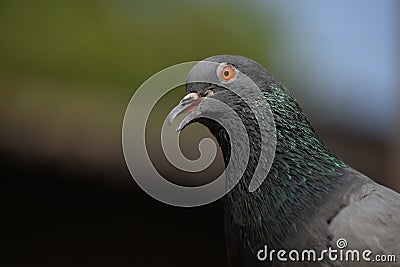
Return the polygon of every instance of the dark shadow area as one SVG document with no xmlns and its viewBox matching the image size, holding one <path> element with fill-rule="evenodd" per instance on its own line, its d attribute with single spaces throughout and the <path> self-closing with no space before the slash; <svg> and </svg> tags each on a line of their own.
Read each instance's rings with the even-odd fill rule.
<svg viewBox="0 0 400 267">
<path fill-rule="evenodd" d="M 15 161 L 15 155 L 2 155 L 1 201 L 2 205 L 1 248 L 4 254 L 0 262 L 0 266 L 226 266 L 225 245 L 223 227 L 223 215 L 221 201 L 204 207 L 187 209 L 168 206 L 153 199 L 138 188 L 126 171 L 125 175 L 126 183 L 118 185 L 95 183 L 95 179 L 102 179 L 102 174 L 78 170 L 64 169 L 50 164 Z"/>
</svg>

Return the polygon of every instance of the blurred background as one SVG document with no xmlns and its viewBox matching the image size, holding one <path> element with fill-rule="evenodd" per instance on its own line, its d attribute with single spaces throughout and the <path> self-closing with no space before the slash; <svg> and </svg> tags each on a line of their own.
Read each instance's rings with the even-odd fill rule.
<svg viewBox="0 0 400 267">
<path fill-rule="evenodd" d="M 0 266 L 120 266 L 133 265 L 160 266 L 226 266 L 222 201 L 202 207 L 189 209 L 170 207 L 151 198 L 138 187 L 130 176 L 123 159 L 121 144 L 121 129 L 125 108 L 136 89 L 150 76 L 168 66 L 186 61 L 199 60 L 215 54 L 239 54 L 260 62 L 292 91 L 328 147 L 349 164 L 379 182 L 400 192 L 400 37 L 400 3 L 395 0 L 371 1 L 261 1 L 242 2 L 230 1 L 142 1 L 15 1 L 3 0 L 0 4 L 0 104 L 1 210 L 0 245 L 4 255 L 0 260 Z M 182 87 L 167 98 L 157 117 L 160 122 L 184 94 Z M 208 135 L 204 127 L 193 125 L 187 130 Z M 197 145 L 192 143 L 185 150 L 197 152 Z M 149 145 L 155 152 L 159 142 Z M 152 139 L 157 140 L 158 133 L 155 129 Z"/>
</svg>

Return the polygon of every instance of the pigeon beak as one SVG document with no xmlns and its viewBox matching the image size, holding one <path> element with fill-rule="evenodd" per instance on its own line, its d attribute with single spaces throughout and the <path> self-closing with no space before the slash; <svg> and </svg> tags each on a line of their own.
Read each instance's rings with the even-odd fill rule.
<svg viewBox="0 0 400 267">
<path fill-rule="evenodd" d="M 193 111 L 193 110 L 204 98 L 205 97 L 200 97 L 197 93 L 191 92 L 186 95 L 180 102 L 169 114 L 167 119 L 169 124 L 171 124 L 175 118 L 179 115 L 184 112 L 191 112 L 179 125 L 176 131 L 180 131 L 193 120 L 198 116 L 200 112 L 196 110 L 197 111 Z"/>
</svg>

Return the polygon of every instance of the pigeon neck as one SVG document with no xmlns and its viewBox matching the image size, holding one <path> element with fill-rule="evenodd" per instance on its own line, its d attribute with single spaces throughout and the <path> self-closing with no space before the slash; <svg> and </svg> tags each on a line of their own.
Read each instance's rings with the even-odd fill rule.
<svg viewBox="0 0 400 267">
<path fill-rule="evenodd" d="M 240 225 L 244 231 L 249 231 L 242 241 L 248 244 L 250 249 L 258 242 L 269 243 L 276 245 L 291 237 L 296 232 L 296 228 L 307 221 L 324 201 L 337 187 L 341 172 L 346 165 L 330 153 L 318 137 L 295 100 L 282 85 L 270 86 L 271 91 L 265 94 L 274 115 L 277 133 L 277 144 L 274 162 L 263 184 L 255 191 L 251 193 L 247 190 L 260 153 L 256 147 L 252 146 L 248 166 L 242 178 L 226 197 L 226 225 Z M 221 146 L 226 164 L 230 161 L 230 144 L 226 134 L 220 131 L 215 135 Z M 254 129 L 254 125 L 247 125 L 250 144 L 260 142 L 259 135 Z M 265 232 L 265 236 L 259 236 Z"/>
</svg>

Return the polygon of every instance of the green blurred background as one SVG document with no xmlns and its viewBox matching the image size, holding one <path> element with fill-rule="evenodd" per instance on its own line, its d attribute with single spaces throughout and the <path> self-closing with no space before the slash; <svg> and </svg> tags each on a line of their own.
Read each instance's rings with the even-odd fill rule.
<svg viewBox="0 0 400 267">
<path fill-rule="evenodd" d="M 381 183 L 400 192 L 399 162 L 400 157 L 399 88 L 399 4 L 395 1 L 355 1 L 350 4 L 345 1 L 318 4 L 308 0 L 294 3 L 286 1 L 249 2 L 229 1 L 95 1 L 0 1 L 0 121 L 2 125 L 0 143 L 2 162 L 2 207 L 1 248 L 8 255 L 0 260 L 1 266 L 123 266 L 127 265 L 166 266 L 226 266 L 221 201 L 196 209 L 177 209 L 157 202 L 139 189 L 126 169 L 121 149 L 121 128 L 125 109 L 136 88 L 154 73 L 174 64 L 201 59 L 217 54 L 240 54 L 260 62 L 292 90 L 329 148 L 351 165 Z M 168 100 L 158 119 L 163 120 L 169 108 L 175 105 L 184 92 L 177 90 Z M 208 134 L 203 127 L 193 126 L 192 133 L 200 129 L 201 134 Z"/>
</svg>

